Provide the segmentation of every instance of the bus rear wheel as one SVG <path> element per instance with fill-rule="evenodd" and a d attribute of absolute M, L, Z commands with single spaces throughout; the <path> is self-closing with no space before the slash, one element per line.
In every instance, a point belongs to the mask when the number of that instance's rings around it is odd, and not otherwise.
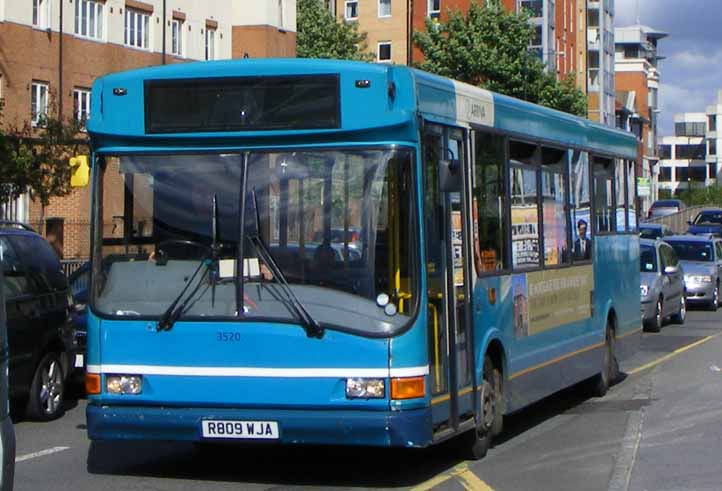
<path fill-rule="evenodd" d="M 619 376 L 619 369 L 618 362 L 615 355 L 615 337 L 611 319 L 608 323 L 605 335 L 605 338 L 602 367 L 601 371 L 590 380 L 590 386 L 592 395 L 596 397 L 603 397 L 607 392 L 609 388 Z"/>

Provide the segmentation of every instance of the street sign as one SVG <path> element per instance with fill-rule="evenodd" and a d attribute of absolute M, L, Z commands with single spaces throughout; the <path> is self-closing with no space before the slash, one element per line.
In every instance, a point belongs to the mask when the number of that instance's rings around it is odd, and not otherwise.
<path fill-rule="evenodd" d="M 639 197 L 649 197 L 651 194 L 651 187 L 650 178 L 646 177 L 637 177 L 637 191 Z"/>

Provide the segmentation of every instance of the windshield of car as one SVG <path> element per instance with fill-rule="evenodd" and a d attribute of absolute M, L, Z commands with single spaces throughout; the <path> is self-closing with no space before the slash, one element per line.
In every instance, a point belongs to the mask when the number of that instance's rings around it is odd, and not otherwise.
<path fill-rule="evenodd" d="M 663 208 L 672 207 L 676 208 L 681 206 L 681 202 L 674 200 L 661 200 L 653 203 L 651 207 L 654 208 Z"/>
<path fill-rule="evenodd" d="M 242 208 L 246 225 L 257 218 L 261 236 L 296 297 L 322 325 L 367 333 L 390 333 L 406 324 L 413 317 L 417 298 L 418 261 L 412 178 L 412 151 L 386 148 L 188 155 L 136 155 L 106 156 L 95 198 L 102 206 L 94 225 L 102 235 L 102 242 L 94 252 L 93 309 L 107 316 L 158 319 L 186 285 L 216 238 L 215 257 L 195 278 L 190 297 L 179 319 L 218 318 L 270 319 L 298 323 L 297 316 L 278 293 L 275 279 L 258 259 L 255 249 L 247 240 L 240 246 Z M 386 315 L 375 299 L 381 294 L 388 295 L 397 308 L 395 315 Z M 257 217 L 241 198 L 242 188 L 258 197 Z"/>
<path fill-rule="evenodd" d="M 644 245 L 640 245 L 640 272 L 657 272 L 657 262 L 656 251 L 654 246 Z"/>
<path fill-rule="evenodd" d="M 707 242 L 679 241 L 669 241 L 669 244 L 672 246 L 680 260 L 706 262 L 713 261 L 713 257 L 712 244 Z"/>
<path fill-rule="evenodd" d="M 693 223 L 696 225 L 718 225 L 722 224 L 722 212 L 702 212 L 698 214 Z"/>
<path fill-rule="evenodd" d="M 640 237 L 642 238 L 655 239 L 663 236 L 663 230 L 658 227 L 641 227 L 640 230 Z"/>

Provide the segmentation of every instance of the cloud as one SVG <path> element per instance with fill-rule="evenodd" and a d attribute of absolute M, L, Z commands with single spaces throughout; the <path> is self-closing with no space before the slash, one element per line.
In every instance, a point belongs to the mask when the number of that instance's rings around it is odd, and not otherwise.
<path fill-rule="evenodd" d="M 708 74 L 711 66 L 722 65 L 722 47 L 715 52 L 703 52 L 696 50 L 684 50 L 675 52 L 668 56 L 667 60 L 662 62 L 668 66 L 672 66 L 676 69 L 686 68 L 687 69 L 696 69 L 703 70 Z"/>

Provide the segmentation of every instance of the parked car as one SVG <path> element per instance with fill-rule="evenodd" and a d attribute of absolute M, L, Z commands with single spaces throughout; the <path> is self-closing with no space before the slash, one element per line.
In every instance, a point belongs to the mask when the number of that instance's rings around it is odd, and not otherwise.
<path fill-rule="evenodd" d="M 683 269 L 673 248 L 668 244 L 660 240 L 640 239 L 640 285 L 642 318 L 645 325 L 650 331 L 657 332 L 661 329 L 665 318 L 671 317 L 674 323 L 683 324 L 686 317 L 686 304 L 684 274 Z"/>
<path fill-rule="evenodd" d="M 666 242 L 674 249 L 683 267 L 688 304 L 699 304 L 707 306 L 711 311 L 716 311 L 720 303 L 720 278 L 722 270 L 722 239 L 709 235 L 680 235 L 665 238 Z"/>
<path fill-rule="evenodd" d="M 69 317 L 69 287 L 58 258 L 50 245 L 39 235 L 25 225 L 12 222 L 0 222 L 0 262 L 4 275 L 4 289 L 6 300 L 9 355 L 9 385 L 11 401 L 25 406 L 26 417 L 39 420 L 52 420 L 62 415 L 66 380 L 75 364 L 75 356 L 78 351 L 77 341 Z"/>
<path fill-rule="evenodd" d="M 0 463 L 2 467 L 0 471 L 0 491 L 13 490 L 15 465 L 16 443 L 14 429 L 9 413 L 8 364 L 9 359 L 4 288 L 0 288 L 0 456 Z M 4 281 L 1 269 L 0 270 L 0 285 Z"/>
<path fill-rule="evenodd" d="M 85 364 L 87 361 L 84 356 L 86 350 L 87 326 L 87 307 L 89 295 L 90 281 L 90 262 L 85 262 L 69 276 L 68 280 L 70 291 L 72 298 L 72 303 L 70 311 L 71 321 L 74 329 L 79 351 L 76 357 L 76 368 L 79 375 L 84 374 Z"/>
<path fill-rule="evenodd" d="M 656 200 L 651 206 L 648 212 L 648 218 L 670 215 L 681 211 L 687 207 L 680 199 L 668 199 L 666 200 Z"/>
<path fill-rule="evenodd" d="M 663 224 L 655 223 L 639 223 L 639 232 L 640 238 L 651 239 L 657 239 L 662 238 L 666 236 L 673 235 L 672 230 L 667 226 Z"/>
<path fill-rule="evenodd" d="M 718 236 L 722 236 L 722 209 L 718 208 L 709 208 L 699 212 L 694 219 L 688 222 L 689 226 L 688 231 L 689 234 L 713 234 Z"/>

